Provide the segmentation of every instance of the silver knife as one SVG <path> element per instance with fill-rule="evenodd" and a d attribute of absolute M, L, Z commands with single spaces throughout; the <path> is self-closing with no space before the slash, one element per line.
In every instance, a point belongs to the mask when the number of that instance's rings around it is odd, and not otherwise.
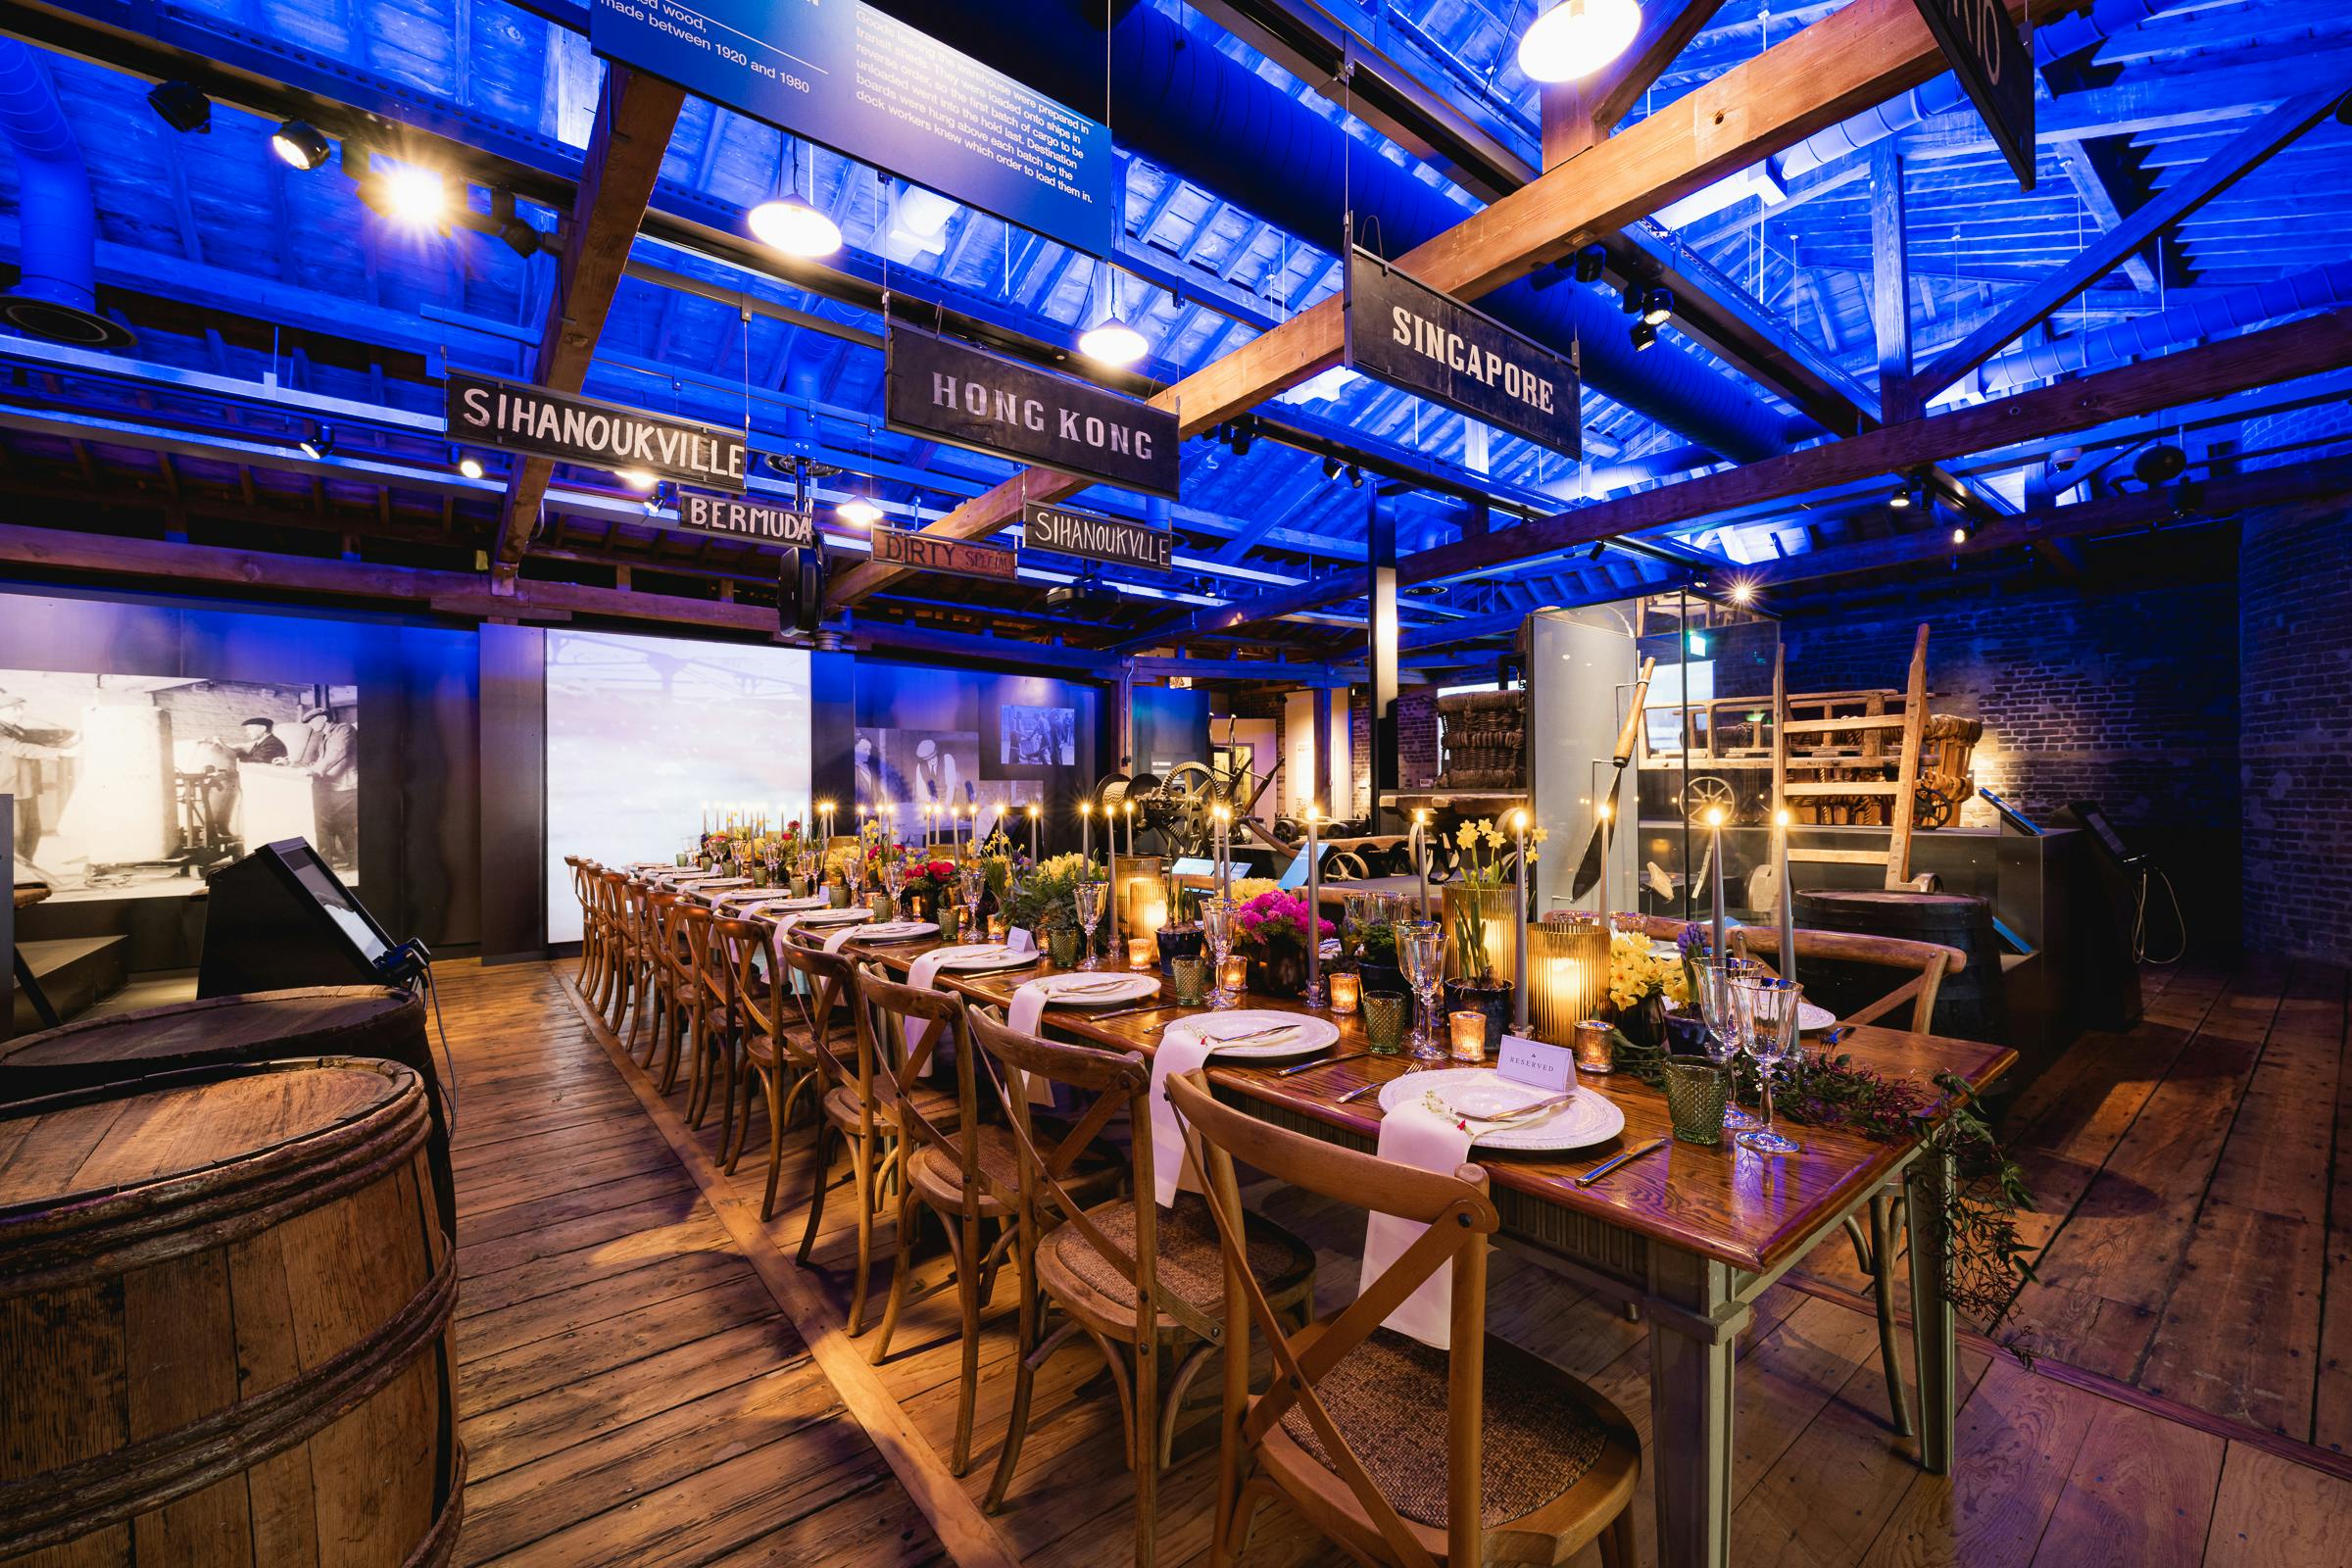
<path fill-rule="evenodd" d="M 1355 1059 L 1370 1054 L 1369 1051 L 1354 1051 L 1313 1059 L 1278 1070 L 1274 1076 L 1286 1078 L 1339 1062 Z"/>
<path fill-rule="evenodd" d="M 1671 1142 L 1671 1138 L 1661 1137 L 1650 1142 L 1620 1153 L 1604 1161 L 1591 1170 L 1575 1177 L 1574 1184 L 1580 1188 L 1587 1188 L 1624 1164 L 1664 1148 Z"/>

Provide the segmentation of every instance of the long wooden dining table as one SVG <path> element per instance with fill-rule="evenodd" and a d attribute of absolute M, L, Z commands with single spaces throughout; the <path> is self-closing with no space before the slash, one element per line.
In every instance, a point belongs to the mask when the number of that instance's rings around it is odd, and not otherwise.
<path fill-rule="evenodd" d="M 1788 1127 L 1803 1148 L 1784 1157 L 1672 1141 L 1665 1096 L 1627 1074 L 1580 1075 L 1580 1087 L 1609 1098 L 1626 1117 L 1619 1137 L 1564 1157 L 1475 1151 L 1502 1219 L 1502 1239 L 1607 1299 L 1637 1304 L 1651 1334 L 1652 1468 L 1661 1568 L 1728 1568 L 1733 1472 L 1734 1345 L 1763 1291 L 1892 1180 L 1907 1189 L 1914 1341 L 1919 1364 L 1920 1461 L 1929 1472 L 1946 1473 L 1954 1451 L 1957 1393 L 1957 1321 L 1943 1291 L 1948 1253 L 1941 1196 L 1953 1173 L 1928 1141 L 1936 1119 L 1923 1117 L 1918 1138 L 1880 1143 L 1839 1127 Z M 1348 1090 L 1414 1070 L 1410 1056 L 1367 1054 L 1289 1077 L 1273 1066 L 1212 1065 L 1208 1078 L 1219 1097 L 1274 1123 L 1355 1149 L 1374 1149 L 1382 1116 L 1376 1094 L 1341 1104 Z M 1843 1033 L 1837 1050 L 1885 1077 L 1927 1083 L 1948 1072 L 1979 1094 L 2010 1068 L 2016 1054 L 1998 1046 L 1863 1025 Z M 1209 1009 L 1172 1004 L 1100 1018 L 1079 1007 L 1048 1007 L 1043 1025 L 1054 1034 L 1150 1057 L 1167 1024 Z M 1019 985 L 1057 970 L 1043 956 L 1029 968 L 969 974 L 942 971 L 938 982 L 977 1004 L 1005 1007 Z M 937 942 L 870 944 L 849 940 L 842 951 L 901 975 Z M 1585 1187 L 1574 1179 L 1610 1155 L 1664 1136 L 1668 1146 Z M 1360 1017 L 1325 1013 L 1341 1030 L 1329 1056 L 1368 1050 Z M 1242 1006 L 1307 1012 L 1297 1000 L 1249 996 Z"/>

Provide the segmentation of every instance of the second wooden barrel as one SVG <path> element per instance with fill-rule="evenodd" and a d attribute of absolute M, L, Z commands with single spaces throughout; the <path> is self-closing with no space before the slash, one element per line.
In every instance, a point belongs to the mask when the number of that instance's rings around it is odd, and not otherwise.
<path fill-rule="evenodd" d="M 418 1076 L 388 1061 L 335 1057 L 207 1068 L 25 1102 L 0 1110 L 0 1361 L 9 1382 L 0 1403 L 0 1566 L 71 1563 L 112 1568 L 155 1561 L 418 1568 L 449 1562 L 457 1541 L 465 1466 L 456 1432 L 449 1329 L 457 1294 L 455 1255 L 431 1209 L 426 1098 Z"/>
<path fill-rule="evenodd" d="M 1952 1038 L 2007 1044 L 2008 1023 L 2000 943 L 1985 900 L 1968 895 L 1875 889 L 1800 889 L 1794 893 L 1793 913 L 1799 926 L 1942 944 L 1967 954 L 1967 967 L 1942 979 L 1933 1022 L 1934 1033 Z M 1809 997 L 1841 1015 L 1890 990 L 1887 971 L 1874 966 L 1840 965 L 1826 960 L 1805 965 L 1799 971 Z"/>
<path fill-rule="evenodd" d="M 424 1079 L 434 1125 L 435 1202 L 446 1232 L 455 1235 L 454 1189 L 449 1164 L 450 1109 L 426 1030 L 425 1003 L 411 992 L 389 987 L 350 986 L 305 988 L 203 999 L 74 1022 L 0 1047 L 0 1104 L 200 1066 L 318 1055 L 373 1056 L 398 1061 Z"/>

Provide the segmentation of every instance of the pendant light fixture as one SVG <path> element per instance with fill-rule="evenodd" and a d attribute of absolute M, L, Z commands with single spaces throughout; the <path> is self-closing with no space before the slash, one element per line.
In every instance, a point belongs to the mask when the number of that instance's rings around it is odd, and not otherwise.
<path fill-rule="evenodd" d="M 1119 313 L 1117 297 L 1118 270 L 1103 262 L 1102 267 L 1107 282 L 1108 307 L 1102 318 L 1080 336 L 1077 346 L 1083 355 L 1102 364 L 1118 368 L 1130 367 L 1143 360 L 1150 351 L 1149 343 L 1138 329 L 1127 323 Z"/>
<path fill-rule="evenodd" d="M 1517 62 L 1528 78 L 1540 82 L 1580 81 L 1615 61 L 1630 47 L 1641 28 L 1642 14 L 1638 0 L 1562 0 L 1532 22 L 1521 41 Z"/>
<path fill-rule="evenodd" d="M 791 164 L 791 188 L 788 194 L 754 206 L 747 216 L 747 224 L 754 236 L 770 247 L 791 256 L 811 259 L 829 256 L 840 250 L 844 237 L 832 219 L 802 196 L 799 170 L 798 143 L 787 141 Z"/>

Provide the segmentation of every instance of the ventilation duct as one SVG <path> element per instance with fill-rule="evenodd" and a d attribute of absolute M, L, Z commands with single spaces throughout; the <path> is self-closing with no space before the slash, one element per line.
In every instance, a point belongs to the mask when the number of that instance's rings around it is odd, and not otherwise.
<path fill-rule="evenodd" d="M 27 335 L 87 348 L 119 349 L 135 341 L 130 331 L 97 313 L 95 291 L 95 221 L 90 184 L 82 153 L 36 55 L 19 39 L 0 35 L 0 132 L 15 151 L 19 172 L 20 274 L 12 291 L 0 297 L 0 320 Z"/>

